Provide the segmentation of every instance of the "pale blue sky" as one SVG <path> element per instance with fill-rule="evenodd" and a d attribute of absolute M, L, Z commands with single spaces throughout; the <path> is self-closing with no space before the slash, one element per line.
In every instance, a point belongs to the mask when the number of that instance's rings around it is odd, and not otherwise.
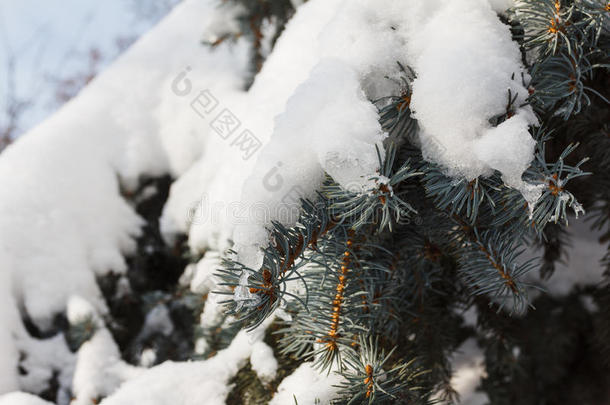
<path fill-rule="evenodd" d="M 0 0 L 0 126 L 3 121 L 10 90 L 8 82 L 8 63 L 12 56 L 14 63 L 14 92 L 18 98 L 30 103 L 19 124 L 19 134 L 41 121 L 59 106 L 56 95 L 59 82 L 68 78 L 84 76 L 90 71 L 90 49 L 97 49 L 101 57 L 94 70 L 99 71 L 120 54 L 120 42 L 127 43 L 145 32 L 179 0 Z"/>

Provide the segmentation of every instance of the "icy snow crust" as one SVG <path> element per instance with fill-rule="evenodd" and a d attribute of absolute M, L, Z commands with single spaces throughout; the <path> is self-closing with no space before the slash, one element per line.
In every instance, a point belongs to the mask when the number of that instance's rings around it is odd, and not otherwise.
<path fill-rule="evenodd" d="M 124 255 L 132 252 L 142 221 L 122 197 L 119 188 L 132 189 L 141 175 L 174 174 L 175 180 L 161 222 L 167 240 L 186 232 L 193 251 L 208 250 L 201 262 L 188 268 L 182 281 L 201 294 L 216 288 L 212 275 L 225 248 L 235 247 L 241 261 L 255 268 L 261 263 L 260 248 L 268 244 L 267 226 L 273 219 L 290 226 L 297 220 L 296 200 L 313 196 L 326 172 L 345 187 L 366 192 L 378 167 L 375 149 L 385 137 L 370 99 L 398 93 L 397 79 L 399 61 L 417 72 L 411 106 L 422 130 L 419 138 L 426 158 L 442 165 L 450 175 L 471 178 L 500 170 L 507 185 L 520 189 L 533 202 L 537 193 L 520 180 L 532 157 L 534 144 L 527 127 L 537 121 L 528 106 L 516 109 L 515 115 L 494 129 L 487 120 L 504 112 L 508 89 L 519 96 L 515 105 L 521 105 L 527 93 L 522 84 L 519 51 L 496 14 L 508 1 L 462 0 L 450 2 L 437 0 L 310 0 L 299 7 L 249 91 L 243 91 L 248 65 L 248 48 L 243 39 L 211 49 L 200 46 L 201 26 L 208 26 L 208 38 L 235 27 L 221 22 L 240 11 L 223 9 L 215 0 L 187 0 L 53 117 L 31 131 L 0 156 L 0 394 L 16 390 L 32 390 L 55 369 L 62 368 L 61 384 L 71 386 L 79 404 L 109 394 L 102 404 L 221 404 L 229 393 L 228 381 L 248 358 L 261 379 L 273 379 L 278 365 L 265 344 L 240 332 L 231 346 L 205 362 L 165 363 L 148 370 L 123 363 L 109 333 L 103 327 L 74 355 L 58 340 L 39 341 L 28 336 L 18 316 L 26 314 L 43 329 L 49 326 L 54 315 L 69 306 L 69 317 L 102 316 L 107 311 L 94 276 L 126 270 Z M 321 376 L 306 362 L 282 382 L 274 401 L 292 401 L 292 392 L 302 404 L 313 397 L 302 389 L 317 384 L 319 391 L 312 394 L 326 404 L 336 393 L 333 377 Z M 27 378 L 16 374 L 19 351 L 31 352 L 38 371 Z M 200 320 L 203 327 L 214 325 L 222 308 L 210 297 Z M 24 394 L 0 395 L 0 404 L 39 404 L 44 402 Z M 239 126 L 218 124 L 229 115 Z M 206 342 L 197 342 L 202 353 Z"/>

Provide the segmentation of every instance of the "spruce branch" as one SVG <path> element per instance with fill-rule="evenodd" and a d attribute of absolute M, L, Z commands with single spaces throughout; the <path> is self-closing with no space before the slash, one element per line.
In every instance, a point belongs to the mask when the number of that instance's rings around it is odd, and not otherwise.
<path fill-rule="evenodd" d="M 523 312 L 529 304 L 526 289 L 529 285 L 522 280 L 523 276 L 535 268 L 535 258 L 521 263 L 517 260 L 524 250 L 518 250 L 515 241 L 497 231 L 486 231 L 481 233 L 474 227 L 471 232 L 467 234 L 466 248 L 459 260 L 462 277 L 465 283 L 478 295 L 484 294 L 495 300 L 499 305 L 499 311 L 506 305 L 506 300 L 512 300 L 513 305 L 511 311 L 519 313 Z"/>
<path fill-rule="evenodd" d="M 580 45 L 574 45 L 571 52 L 560 52 L 533 66 L 532 71 L 532 85 L 535 90 L 531 98 L 533 102 L 546 110 L 554 110 L 554 114 L 561 116 L 565 121 L 571 116 L 579 113 L 585 108 L 591 105 L 591 98 L 589 94 L 597 96 L 604 102 L 610 104 L 605 97 L 593 88 L 584 84 L 591 79 L 595 68 L 606 68 L 610 65 L 604 64 L 593 64 L 589 61 L 600 51 L 598 50 L 585 53 Z"/>
<path fill-rule="evenodd" d="M 307 307 L 295 307 L 293 319 L 285 324 L 280 333 L 285 334 L 282 339 L 283 353 L 292 354 L 304 359 L 313 359 L 316 366 L 323 370 L 329 370 L 334 363 L 341 368 L 343 349 L 356 345 L 358 333 L 368 334 L 380 327 L 378 314 L 388 313 L 387 305 L 391 305 L 394 292 L 389 284 L 393 281 L 384 275 L 391 271 L 382 264 L 383 260 L 374 260 L 387 252 L 367 243 L 363 235 L 350 230 L 343 240 L 335 239 L 325 241 L 311 256 L 310 263 L 304 275 L 303 282 L 307 284 Z M 370 287 L 375 286 L 374 292 Z"/>
<path fill-rule="evenodd" d="M 354 192 L 343 188 L 329 179 L 323 187 L 322 192 L 330 202 L 330 209 L 332 214 L 343 221 L 350 223 L 352 229 L 357 230 L 368 224 L 375 224 L 378 233 L 382 231 L 387 227 L 392 231 L 394 222 L 399 222 L 417 211 L 411 205 L 403 200 L 399 194 L 394 192 L 394 188 L 404 181 L 422 175 L 421 171 L 415 171 L 409 161 L 404 162 L 397 171 L 393 173 L 396 149 L 392 142 L 388 147 L 385 160 L 383 162 L 379 150 L 376 145 L 380 168 L 378 175 L 372 177 L 368 180 L 374 184 L 370 190 Z"/>
<path fill-rule="evenodd" d="M 608 23 L 610 20 L 610 3 L 606 0 L 577 0 L 575 3 L 578 11 L 584 15 L 583 21 L 584 19 L 583 29 L 592 45 L 595 46 L 597 45 L 602 33 L 608 33 L 609 29 Z"/>
<path fill-rule="evenodd" d="M 572 20 L 575 9 L 573 5 L 562 4 L 561 0 L 521 0 L 512 11 L 513 17 L 521 23 L 524 29 L 522 41 L 525 49 L 538 51 L 542 57 L 544 57 L 556 54 L 560 48 L 565 47 L 570 55 L 574 36 L 574 31 L 579 29 L 579 26 L 574 24 Z"/>
<path fill-rule="evenodd" d="M 500 177 L 497 173 L 488 178 L 478 177 L 470 181 L 463 178 L 457 179 L 451 178 L 445 175 L 439 166 L 431 163 L 427 167 L 424 177 L 424 186 L 428 195 L 433 198 L 436 206 L 441 210 L 448 210 L 450 214 L 466 215 L 472 225 L 476 221 L 481 204 L 485 204 L 493 213 L 496 205 L 494 194 L 492 193 L 501 191 L 505 187 Z"/>
<path fill-rule="evenodd" d="M 422 397 L 421 378 L 426 372 L 417 367 L 415 360 L 390 362 L 397 347 L 386 354 L 379 346 L 378 338 L 359 336 L 359 343 L 356 349 L 352 348 L 346 350 L 345 369 L 340 373 L 346 380 L 339 386 L 341 398 L 335 403 L 360 404 L 384 403 L 386 401 L 398 401 L 405 404 L 423 404 L 427 402 Z"/>

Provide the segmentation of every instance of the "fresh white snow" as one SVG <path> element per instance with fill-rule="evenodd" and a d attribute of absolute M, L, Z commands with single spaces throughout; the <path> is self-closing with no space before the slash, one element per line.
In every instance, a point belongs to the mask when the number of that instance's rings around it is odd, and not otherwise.
<path fill-rule="evenodd" d="M 484 361 L 484 354 L 477 344 L 475 338 L 469 338 L 452 354 L 451 363 L 454 373 L 451 379 L 451 384 L 460 397 L 460 404 L 465 405 L 482 405 L 488 403 L 489 399 L 484 392 L 477 391 L 481 382 L 481 378 L 487 377 Z"/>
<path fill-rule="evenodd" d="M 305 362 L 300 365 L 291 375 L 286 377 L 280 384 L 276 393 L 269 404 L 276 405 L 293 404 L 295 397 L 298 404 L 328 404 L 332 399 L 336 397 L 338 389 L 336 386 L 340 384 L 343 380 L 340 374 L 334 373 L 328 374 L 324 372 L 321 373 L 313 367 L 313 363 L 309 362 Z"/>
<path fill-rule="evenodd" d="M 52 403 L 43 400 L 39 397 L 34 395 L 22 392 L 16 392 L 0 396 L 0 405 L 52 405 Z"/>
<path fill-rule="evenodd" d="M 243 330 L 238 333 L 229 347 L 220 351 L 213 357 L 204 361 L 185 362 L 179 363 L 168 361 L 145 372 L 124 384 L 119 391 L 102 401 L 100 405 L 130 405 L 136 403 L 140 405 L 198 405 L 202 404 L 211 405 L 222 405 L 232 388 L 229 384 L 229 380 L 233 377 L 246 362 L 264 335 L 264 330 L 270 322 L 266 322 L 253 332 L 247 333 Z"/>

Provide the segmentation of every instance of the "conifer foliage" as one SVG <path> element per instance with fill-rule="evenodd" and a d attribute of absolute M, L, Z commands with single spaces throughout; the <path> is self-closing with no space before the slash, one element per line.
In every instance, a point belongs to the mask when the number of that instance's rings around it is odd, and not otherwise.
<path fill-rule="evenodd" d="M 592 315 L 577 301 L 578 296 L 592 295 L 604 315 L 610 310 L 607 285 L 575 292 L 564 300 L 552 299 L 530 282 L 529 274 L 537 271 L 549 278 L 566 245 L 565 226 L 585 211 L 594 215 L 592 226 L 607 229 L 610 198 L 608 194 L 610 157 L 608 152 L 610 80 L 610 3 L 600 0 L 523 0 L 499 19 L 510 25 L 513 38 L 520 46 L 528 74 L 521 78 L 529 91 L 527 99 L 540 121 L 530 132 L 536 143 L 535 158 L 522 179 L 537 186 L 541 193 L 535 205 L 528 204 L 520 192 L 506 185 L 498 172 L 471 180 L 449 176 L 442 167 L 424 158 L 418 139 L 419 127 L 409 107 L 415 73 L 406 61 L 397 61 L 403 73 L 401 92 L 370 101 L 378 107 L 380 125 L 389 135 L 384 144 L 386 154 L 378 153 L 381 168 L 364 193 L 345 189 L 328 174 L 315 200 L 301 200 L 300 218 L 293 229 L 274 222 L 261 268 L 247 268 L 230 253 L 218 275 L 223 280 L 226 309 L 243 326 L 252 329 L 273 317 L 281 355 L 299 361 L 313 360 L 318 369 L 344 376 L 339 403 L 429 403 L 439 399 L 456 399 L 450 384 L 451 372 L 450 354 L 468 337 L 476 338 L 485 354 L 487 375 L 482 386 L 491 403 L 556 403 L 560 397 L 573 398 L 585 382 L 570 375 L 570 363 L 591 374 L 589 392 L 599 393 L 609 366 L 594 354 L 601 347 L 606 355 L 610 324 L 600 315 Z M 255 49 L 261 44 L 256 23 L 266 18 L 283 25 L 291 14 L 287 1 L 240 2 L 248 11 Z M 516 95 L 508 91 L 506 113 L 489 121 L 496 127 L 514 114 Z M 534 244 L 543 248 L 543 265 L 524 258 L 523 251 Z M 479 313 L 476 325 L 466 324 L 460 313 L 473 308 Z M 546 341 L 540 336 L 553 329 L 558 334 Z M 263 63 L 260 53 L 256 53 L 254 71 Z M 581 324 L 563 327 L 570 319 L 580 319 Z M 585 403 L 603 403 L 603 396 Z M 285 312 L 281 318 L 275 316 L 278 310 Z M 560 350 L 562 362 L 553 353 Z M 550 315 L 562 310 L 565 316 Z"/>

